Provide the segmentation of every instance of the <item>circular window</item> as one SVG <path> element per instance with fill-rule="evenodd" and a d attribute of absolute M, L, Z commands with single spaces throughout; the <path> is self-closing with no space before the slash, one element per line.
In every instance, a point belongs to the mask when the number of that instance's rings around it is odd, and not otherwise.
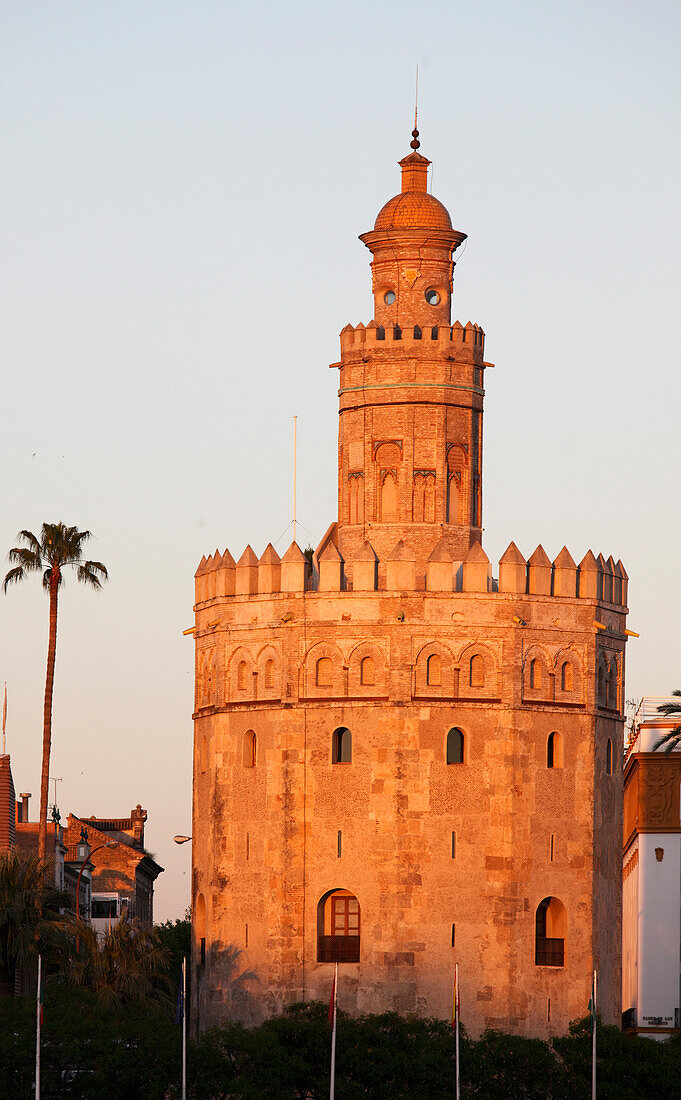
<path fill-rule="evenodd" d="M 431 287 L 425 291 L 425 296 L 426 300 L 430 305 L 435 306 L 439 304 L 441 299 L 439 292 L 435 289 Z"/>
<path fill-rule="evenodd" d="M 384 296 L 384 301 L 386 305 L 391 305 L 395 302 L 396 298 L 396 293 L 392 290 L 388 290 Z"/>

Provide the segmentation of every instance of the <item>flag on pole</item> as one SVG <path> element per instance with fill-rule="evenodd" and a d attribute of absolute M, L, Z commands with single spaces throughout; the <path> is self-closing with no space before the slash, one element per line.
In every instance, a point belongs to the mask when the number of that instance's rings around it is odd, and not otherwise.
<path fill-rule="evenodd" d="M 184 967 L 181 970 L 176 1008 L 175 1021 L 175 1025 L 178 1025 L 183 1021 L 185 1009 L 184 1002 Z"/>
<path fill-rule="evenodd" d="M 336 963 L 329 1005 L 328 1017 L 331 1024 L 334 1024 L 335 1020 L 336 1000 L 336 987 L 337 965 Z"/>

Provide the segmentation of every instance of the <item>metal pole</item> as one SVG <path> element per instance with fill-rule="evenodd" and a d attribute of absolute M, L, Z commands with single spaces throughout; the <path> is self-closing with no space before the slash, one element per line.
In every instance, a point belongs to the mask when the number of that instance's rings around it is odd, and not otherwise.
<path fill-rule="evenodd" d="M 39 953 L 38 958 L 38 972 L 36 998 L 36 1059 L 35 1082 L 35 1100 L 40 1100 L 41 1091 L 40 1072 L 41 1025 L 41 985 L 42 981 L 41 956 Z"/>
<path fill-rule="evenodd" d="M 186 1100 L 187 1094 L 187 1039 L 186 1024 L 187 1014 L 186 991 L 186 956 L 184 956 L 182 963 L 182 1045 L 182 1100 Z"/>
<path fill-rule="evenodd" d="M 593 1023 L 592 1046 L 592 1100 L 596 1100 L 596 1036 L 597 1020 L 596 1016 L 597 1008 L 597 973 L 594 969 L 593 976 Z"/>
<path fill-rule="evenodd" d="M 296 501 L 297 487 L 296 483 L 297 477 L 297 416 L 293 416 L 293 541 L 296 542 Z"/>
<path fill-rule="evenodd" d="M 460 1100 L 460 1055 L 459 1032 L 459 1005 L 460 1001 L 459 994 L 458 971 L 458 962 L 455 965 L 455 1009 L 456 1023 L 455 1036 L 456 1058 L 456 1100 Z"/>
<path fill-rule="evenodd" d="M 331 1064 L 330 1095 L 330 1100 L 334 1100 L 335 1092 L 335 1066 L 336 1044 L 337 988 L 338 982 L 338 964 L 336 961 L 335 970 L 333 994 L 333 1026 L 332 1031 Z"/>

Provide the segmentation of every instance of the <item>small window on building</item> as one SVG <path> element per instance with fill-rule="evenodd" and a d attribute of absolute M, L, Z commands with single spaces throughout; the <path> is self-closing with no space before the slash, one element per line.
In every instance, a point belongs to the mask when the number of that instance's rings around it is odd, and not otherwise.
<path fill-rule="evenodd" d="M 451 946 L 455 948 L 455 925 L 456 924 L 452 923 L 451 928 Z"/>
<path fill-rule="evenodd" d="M 376 331 L 376 340 L 385 340 L 385 330 L 383 326 L 377 326 Z"/>
<path fill-rule="evenodd" d="M 464 760 L 464 736 L 461 730 L 457 728 L 451 728 L 447 735 L 446 752 L 446 760 L 447 764 L 462 764 Z"/>
<path fill-rule="evenodd" d="M 612 748 L 612 740 L 608 737 L 606 744 L 606 774 L 610 775 L 613 773 Z"/>
<path fill-rule="evenodd" d="M 317 962 L 359 962 L 360 954 L 360 907 L 357 897 L 344 890 L 335 890 L 323 897 L 317 906 L 318 925 Z"/>
<path fill-rule="evenodd" d="M 474 655 L 470 661 L 470 687 L 483 687 L 485 682 L 485 670 L 483 657 L 479 655 Z"/>
<path fill-rule="evenodd" d="M 255 767 L 256 763 L 256 736 L 254 730 L 248 730 L 244 735 L 243 741 L 242 758 L 243 766 L 249 768 Z"/>
<path fill-rule="evenodd" d="M 456 832 L 452 830 L 451 837 L 451 857 L 452 859 L 456 858 Z"/>
<path fill-rule="evenodd" d="M 530 688 L 535 689 L 541 688 L 542 684 L 542 674 L 541 663 L 537 658 L 531 660 L 530 665 Z"/>
<path fill-rule="evenodd" d="M 247 686 L 248 665 L 247 665 L 246 661 L 240 661 L 238 665 L 237 674 L 237 690 L 245 690 Z"/>
<path fill-rule="evenodd" d="M 442 666 L 441 657 L 437 654 L 432 654 L 427 658 L 426 669 L 426 681 L 428 686 L 441 686 L 442 682 Z"/>
<path fill-rule="evenodd" d="M 316 687 L 331 687 L 333 683 L 333 663 L 330 657 L 322 657 L 317 660 L 316 665 Z"/>
<path fill-rule="evenodd" d="M 550 834 L 550 848 L 549 852 L 550 862 L 554 862 L 555 844 L 555 834 Z"/>
<path fill-rule="evenodd" d="M 397 341 L 402 339 L 402 328 L 398 325 L 393 325 L 393 340 Z"/>
<path fill-rule="evenodd" d="M 340 727 L 334 731 L 332 741 L 332 763 L 337 764 L 350 763 L 352 760 L 352 738 L 351 731 L 345 727 Z"/>
<path fill-rule="evenodd" d="M 419 325 L 414 325 L 414 340 L 422 340 L 422 331 Z"/>
<path fill-rule="evenodd" d="M 360 669 L 360 681 L 363 686 L 371 686 L 375 684 L 375 664 L 374 660 L 371 656 L 367 656 L 362 659 Z"/>
<path fill-rule="evenodd" d="M 565 907 L 556 897 L 545 897 L 537 908 L 535 923 L 535 965 L 560 967 L 564 966 L 565 946 L 567 918 Z"/>
<path fill-rule="evenodd" d="M 337 836 L 337 858 L 341 858 L 342 854 L 342 831 L 338 829 Z"/>
<path fill-rule="evenodd" d="M 555 731 L 550 733 L 547 742 L 547 768 L 552 769 L 559 769 L 563 767 L 563 743 L 561 735 Z"/>
<path fill-rule="evenodd" d="M 437 340 L 438 338 L 438 326 L 433 326 L 431 329 L 431 339 L 433 340 Z"/>
<path fill-rule="evenodd" d="M 561 677 L 561 688 L 563 691 L 570 692 L 574 690 L 574 672 L 572 664 L 566 661 L 562 664 Z"/>

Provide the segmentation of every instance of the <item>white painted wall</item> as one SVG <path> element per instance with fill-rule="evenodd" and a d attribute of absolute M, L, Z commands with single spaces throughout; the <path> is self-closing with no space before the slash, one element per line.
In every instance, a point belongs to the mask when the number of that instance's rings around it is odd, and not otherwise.
<path fill-rule="evenodd" d="M 655 834 L 647 833 L 639 836 L 639 842 L 638 985 L 637 1023 L 639 1027 L 655 1026 L 651 1018 L 663 1018 L 662 1026 L 674 1026 L 675 1009 L 680 1006 L 681 920 L 681 834 Z M 661 863 L 656 859 L 655 850 L 658 846 L 665 850 Z"/>
<path fill-rule="evenodd" d="M 637 837 L 628 850 L 625 859 L 625 871 L 630 864 L 632 868 L 623 881 L 623 934 L 622 957 L 622 1007 L 623 1013 L 632 1008 L 638 1009 L 639 992 L 638 987 L 639 892 L 639 845 Z"/>

